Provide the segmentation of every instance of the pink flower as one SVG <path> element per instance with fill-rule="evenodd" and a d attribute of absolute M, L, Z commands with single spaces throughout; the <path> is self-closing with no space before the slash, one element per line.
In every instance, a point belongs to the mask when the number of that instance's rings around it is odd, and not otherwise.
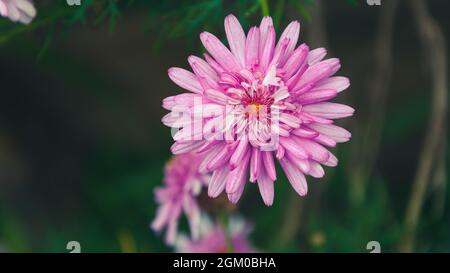
<path fill-rule="evenodd" d="M 27 24 L 30 23 L 36 14 L 36 10 L 32 4 L 31 0 L 0 0 L 0 15 L 4 17 L 8 17 L 11 21 L 15 22 L 19 22 Z"/>
<path fill-rule="evenodd" d="M 200 232 L 200 238 L 197 240 L 192 240 L 182 235 L 177 240 L 175 244 L 176 251 L 180 253 L 227 253 L 231 252 L 238 253 L 243 253 L 256 252 L 255 250 L 248 241 L 248 236 L 252 228 L 240 218 L 232 217 L 230 220 L 226 230 L 219 224 L 212 224 L 210 220 L 204 215 L 201 217 Z"/>
<path fill-rule="evenodd" d="M 274 157 L 279 161 L 290 183 L 299 195 L 304 196 L 307 192 L 306 174 L 317 178 L 325 175 L 322 166 L 337 166 L 337 158 L 323 146 L 335 147 L 337 143 L 349 141 L 351 133 L 333 124 L 335 119 L 351 116 L 354 111 L 351 107 L 342 104 L 327 102 L 349 86 L 349 80 L 344 77 L 332 76 L 340 69 L 340 60 L 333 58 L 324 60 L 327 51 L 323 48 L 310 50 L 306 43 L 296 47 L 301 25 L 296 21 L 290 23 L 277 41 L 271 17 L 264 17 L 259 27 L 252 27 L 246 36 L 235 15 L 225 17 L 225 30 L 230 50 L 213 34 L 206 32 L 200 33 L 200 39 L 209 53 L 204 55 L 205 60 L 195 56 L 189 56 L 188 61 L 194 73 L 181 68 L 170 68 L 168 74 L 172 81 L 189 92 L 163 99 L 163 107 L 171 111 L 162 120 L 164 124 L 178 130 L 173 136 L 175 141 L 171 149 L 174 154 L 194 151 L 207 153 L 200 166 L 200 173 L 213 172 L 208 191 L 209 196 L 216 197 L 225 190 L 231 202 L 236 203 L 242 194 L 250 173 L 249 182 L 257 183 L 264 202 L 268 206 L 272 205 L 274 197 L 274 182 L 277 178 Z"/>
<path fill-rule="evenodd" d="M 201 192 L 202 185 L 206 185 L 206 182 L 209 178 L 197 172 L 201 158 L 198 154 L 186 154 L 174 156 L 166 165 L 165 169 L 164 186 L 155 189 L 155 197 L 159 205 L 156 216 L 150 227 L 155 231 L 160 231 L 167 225 L 166 241 L 169 245 L 173 243 L 177 235 L 178 221 L 184 211 L 189 222 L 192 235 L 195 239 L 198 235 L 200 217 L 200 211 L 195 197 Z"/>

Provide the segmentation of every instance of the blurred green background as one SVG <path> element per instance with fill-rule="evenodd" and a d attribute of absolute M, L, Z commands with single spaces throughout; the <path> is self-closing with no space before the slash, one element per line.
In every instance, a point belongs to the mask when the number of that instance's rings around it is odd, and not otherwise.
<path fill-rule="evenodd" d="M 446 69 L 434 70 L 437 58 L 447 64 L 446 45 L 450 32 L 448 21 L 449 0 L 425 0 L 426 10 L 440 28 L 445 47 L 439 51 L 425 44 L 417 14 L 409 1 L 382 1 L 382 6 L 370 6 L 364 1 L 327 0 L 233 1 L 218 0 L 184 1 L 162 1 L 82 0 L 82 6 L 69 7 L 64 1 L 34 1 L 39 14 L 30 25 L 14 24 L 0 17 L 0 249 L 10 252 L 66 252 L 67 241 L 80 241 L 83 252 L 171 252 L 162 239 L 148 228 L 157 208 L 153 198 L 153 188 L 161 183 L 164 163 L 170 158 L 171 131 L 159 121 L 166 112 L 160 105 L 163 98 L 182 91 L 167 78 L 167 69 L 172 66 L 188 67 L 186 57 L 204 52 L 197 35 L 205 29 L 224 39 L 223 18 L 230 13 L 236 14 L 247 31 L 249 26 L 258 24 L 263 14 L 274 16 L 278 34 L 292 19 L 301 21 L 301 42 L 307 42 L 314 47 L 325 46 L 331 55 L 341 59 L 342 68 L 338 74 L 349 77 L 353 85 L 336 99 L 357 109 L 354 117 L 337 122 L 354 133 L 352 140 L 332 150 L 340 160 L 337 168 L 326 168 L 327 176 L 321 179 L 308 178 L 309 192 L 303 199 L 297 196 L 282 174 L 276 183 L 274 207 L 264 206 L 256 186 L 248 185 L 237 210 L 255 225 L 251 240 L 256 247 L 264 251 L 293 252 L 365 252 L 368 241 L 380 241 L 382 252 L 412 251 L 425 252 L 450 252 L 450 188 L 447 184 L 448 150 L 446 130 L 448 114 L 446 104 L 436 145 L 428 144 L 435 113 L 438 75 L 448 78 Z M 427 176 L 420 179 L 421 170 L 428 162 Z M 417 216 L 417 222 L 407 220 Z"/>

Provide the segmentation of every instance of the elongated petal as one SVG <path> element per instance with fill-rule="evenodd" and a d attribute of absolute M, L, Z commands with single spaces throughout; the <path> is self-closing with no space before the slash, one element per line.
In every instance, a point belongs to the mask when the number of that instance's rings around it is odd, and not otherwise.
<path fill-rule="evenodd" d="M 184 89 L 188 90 L 192 92 L 201 94 L 203 91 L 202 87 L 196 76 L 191 72 L 181 68 L 173 67 L 168 70 L 168 72 L 169 78 L 175 83 Z"/>
<path fill-rule="evenodd" d="M 193 141 L 191 142 L 184 143 L 182 142 L 176 142 L 171 146 L 171 150 L 173 154 L 181 154 L 189 152 L 194 150 L 198 148 L 204 144 L 204 141 Z"/>
<path fill-rule="evenodd" d="M 230 159 L 230 170 L 234 170 L 233 169 L 240 164 L 242 164 L 242 160 L 245 155 L 246 154 L 248 149 L 247 149 L 249 145 L 248 139 L 245 134 L 239 141 L 239 143 Z"/>
<path fill-rule="evenodd" d="M 274 50 L 275 42 L 275 31 L 273 27 L 274 26 L 270 26 L 267 32 L 267 36 L 264 45 L 263 43 L 263 48 L 262 52 L 260 56 L 260 62 L 261 66 L 264 71 L 268 68 L 268 66 L 272 59 Z"/>
<path fill-rule="evenodd" d="M 239 71 L 242 67 L 236 58 L 228 49 L 217 37 L 210 33 L 206 32 L 202 32 L 200 35 L 200 38 L 204 46 L 217 62 L 228 71 Z"/>
<path fill-rule="evenodd" d="M 294 21 L 289 24 L 281 35 L 278 43 L 276 47 L 275 52 L 276 52 L 281 49 L 282 45 L 282 41 L 287 38 L 289 41 L 289 43 L 283 55 L 280 59 L 282 65 L 285 61 L 290 55 L 296 46 L 298 40 L 300 29 L 300 24 L 298 21 Z"/>
<path fill-rule="evenodd" d="M 260 31 L 260 43 L 259 56 L 262 56 L 263 47 L 264 47 L 266 40 L 268 31 L 271 26 L 273 29 L 273 22 L 271 17 L 267 16 L 264 16 L 262 20 L 259 27 Z"/>
<path fill-rule="evenodd" d="M 217 153 L 223 149 L 224 144 L 218 144 L 210 149 L 206 154 L 204 158 L 200 164 L 199 167 L 198 172 L 204 174 L 209 172 L 209 171 L 207 167 L 213 158 L 217 156 Z"/>
<path fill-rule="evenodd" d="M 208 170 L 213 171 L 225 164 L 230 158 L 232 154 L 232 151 L 229 150 L 227 146 L 224 146 L 221 151 L 217 154 L 217 156 L 213 158 L 207 166 Z"/>
<path fill-rule="evenodd" d="M 337 142 L 344 142 L 348 141 L 351 137 L 351 133 L 345 129 L 341 127 L 331 124 L 319 124 L 315 123 L 317 124 L 312 124 L 307 127 L 309 127 L 314 130 L 320 133 L 328 136 L 332 138 Z"/>
<path fill-rule="evenodd" d="M 252 148 L 252 152 L 250 164 L 250 182 L 255 182 L 257 178 L 258 178 L 262 168 L 261 167 L 262 164 L 261 151 L 259 151 L 259 148 Z"/>
<path fill-rule="evenodd" d="M 246 67 L 255 69 L 258 64 L 259 64 L 259 57 L 260 35 L 260 31 L 258 27 L 252 27 L 249 32 L 247 37 L 246 44 L 245 54 L 246 60 Z"/>
<path fill-rule="evenodd" d="M 300 145 L 291 138 L 282 137 L 281 139 L 280 137 L 280 144 L 287 150 L 291 152 L 297 157 L 302 159 L 306 159 L 308 158 L 308 154 L 303 145 Z"/>
<path fill-rule="evenodd" d="M 250 157 L 250 153 L 247 149 L 246 153 L 243 158 L 241 164 L 236 167 L 235 169 L 230 172 L 228 177 L 227 177 L 225 189 L 228 194 L 233 193 L 237 191 L 241 185 L 241 183 L 245 183 L 246 182 L 244 178 L 242 177 L 247 177 L 248 168 Z"/>
<path fill-rule="evenodd" d="M 301 196 L 303 196 L 307 194 L 307 189 L 308 191 L 307 183 L 304 174 L 290 162 L 286 157 L 279 161 L 290 183 L 296 192 Z"/>
<path fill-rule="evenodd" d="M 338 162 L 338 159 L 331 153 L 329 153 L 329 155 L 328 160 L 324 163 L 323 164 L 330 167 L 334 167 L 337 166 Z"/>
<path fill-rule="evenodd" d="M 274 183 L 265 172 L 264 170 L 263 170 L 258 178 L 257 182 L 260 193 L 262 198 L 264 202 L 267 206 L 271 206 L 273 204 L 274 196 Z"/>
<path fill-rule="evenodd" d="M 226 34 L 230 47 L 231 51 L 240 63 L 242 67 L 245 67 L 245 51 L 246 37 L 241 25 L 238 20 L 234 15 L 230 14 L 225 19 L 225 30 Z"/>
<path fill-rule="evenodd" d="M 192 237 L 194 240 L 198 239 L 200 234 L 199 233 L 201 215 L 200 210 L 196 201 L 194 197 L 190 196 L 188 197 L 183 199 L 183 210 L 184 212 L 187 216 Z"/>
<path fill-rule="evenodd" d="M 263 151 L 265 152 L 262 152 L 262 158 L 265 170 L 270 179 L 274 181 L 276 180 L 276 171 L 274 162 L 272 154 L 272 152 L 267 151 Z"/>
<path fill-rule="evenodd" d="M 318 83 L 317 84 L 313 90 L 317 88 L 318 89 L 333 89 L 337 91 L 337 92 L 341 92 L 346 89 L 350 86 L 350 82 L 348 78 L 344 77 L 336 76 L 335 77 L 331 77 L 323 80 Z"/>
<path fill-rule="evenodd" d="M 203 55 L 208 64 L 215 70 L 218 75 L 219 75 L 224 72 L 225 72 L 224 68 L 212 58 L 209 54 L 205 53 Z"/>
<path fill-rule="evenodd" d="M 332 98 L 336 97 L 337 93 L 337 91 L 332 89 L 317 89 L 315 90 L 311 90 L 298 96 L 297 99 L 302 105 L 311 104 L 320 102 L 332 99 Z"/>
<path fill-rule="evenodd" d="M 312 177 L 319 178 L 323 177 L 325 174 L 324 170 L 320 164 L 314 161 L 309 161 L 310 168 L 308 174 L 312 176 Z"/>
<path fill-rule="evenodd" d="M 285 72 L 284 79 L 288 79 L 297 72 L 300 67 L 305 63 L 306 58 L 308 54 L 309 48 L 306 44 L 302 44 L 297 48 L 287 60 L 283 68 Z"/>
<path fill-rule="evenodd" d="M 151 228 L 155 231 L 160 231 L 168 221 L 170 219 L 171 211 L 171 203 L 163 203 L 162 205 L 158 207 L 155 219 L 153 220 L 151 224 Z"/>
<path fill-rule="evenodd" d="M 314 141 L 308 139 L 300 138 L 295 138 L 295 142 L 296 142 L 298 146 L 302 147 L 303 150 L 307 152 L 308 157 L 316 161 L 323 163 L 327 161 L 329 159 L 330 153 L 327 149 L 322 146 Z"/>
<path fill-rule="evenodd" d="M 346 105 L 336 103 L 326 102 L 319 102 L 321 103 L 307 105 L 303 107 L 303 111 L 316 116 L 328 119 L 335 119 L 347 117 L 352 116 L 354 112 L 354 109 Z"/>
<path fill-rule="evenodd" d="M 230 98 L 230 97 L 221 91 L 220 91 L 213 89 L 207 89 L 205 92 L 205 94 L 208 98 L 209 99 L 215 102 L 219 103 L 225 106 Z"/>
<path fill-rule="evenodd" d="M 327 53 L 327 50 L 324 48 L 316 48 L 318 49 L 311 50 L 308 55 L 308 59 L 307 60 L 309 65 L 313 65 L 323 60 Z"/>
<path fill-rule="evenodd" d="M 197 56 L 192 55 L 188 57 L 188 61 L 191 66 L 192 67 L 194 72 L 199 76 L 203 76 L 207 77 L 212 80 L 217 82 L 219 78 L 217 74 L 211 66 L 205 61 Z M 196 64 L 196 66 L 193 65 Z"/>
<path fill-rule="evenodd" d="M 320 133 L 313 131 L 315 130 L 310 130 L 306 128 L 301 127 L 301 128 L 296 129 L 292 131 L 292 134 L 302 137 L 307 138 L 314 138 L 318 136 L 319 134 Z"/>
<path fill-rule="evenodd" d="M 223 167 L 213 172 L 208 188 L 208 195 L 213 198 L 214 198 L 220 195 L 223 191 L 225 187 L 225 182 L 227 177 L 229 173 L 228 167 L 227 166 L 223 166 Z"/>
<path fill-rule="evenodd" d="M 322 134 L 320 134 L 313 140 L 316 141 L 318 143 L 328 147 L 336 147 L 337 142 L 333 139 L 332 138 Z"/>

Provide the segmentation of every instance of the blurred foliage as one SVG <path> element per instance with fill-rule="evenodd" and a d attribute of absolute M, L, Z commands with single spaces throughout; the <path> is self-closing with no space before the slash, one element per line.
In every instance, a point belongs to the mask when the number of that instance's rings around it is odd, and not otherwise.
<path fill-rule="evenodd" d="M 163 45 L 170 40 L 184 38 L 194 47 L 198 46 L 197 34 L 202 30 L 223 34 L 223 17 L 232 12 L 244 15 L 240 19 L 245 29 L 252 23 L 257 22 L 262 15 L 272 15 L 277 29 L 299 15 L 303 20 L 311 20 L 309 10 L 314 4 L 314 0 L 286 0 L 274 1 L 264 0 L 242 1 L 209 0 L 189 1 L 102 0 L 82 0 L 82 7 L 70 7 L 62 1 L 41 1 L 37 2 L 38 16 L 30 25 L 14 24 L 5 19 L 0 19 L 0 47 L 17 47 L 14 37 L 38 33 L 39 45 L 21 45 L 20 50 L 25 59 L 39 58 L 41 66 L 48 68 L 67 84 L 101 99 L 114 107 L 122 107 L 131 112 L 133 105 L 126 104 L 126 95 L 110 79 L 74 57 L 64 55 L 52 46 L 52 41 L 66 36 L 74 26 L 79 24 L 94 27 L 106 26 L 112 34 L 124 13 L 146 13 L 141 30 L 157 37 L 153 45 L 156 50 L 164 50 Z M 83 166 L 81 191 L 82 201 L 79 209 L 80 213 L 58 225 L 47 224 L 43 232 L 37 235 L 13 211 L 5 202 L 0 202 L 0 242 L 10 251 L 66 252 L 65 245 L 70 240 L 80 240 L 83 252 L 143 252 L 172 251 L 163 244 L 162 237 L 152 233 L 148 227 L 156 209 L 151 190 L 161 182 L 164 162 L 169 158 L 169 151 L 163 150 L 169 146 L 170 139 L 162 140 L 168 133 L 167 127 L 157 142 L 168 144 L 161 147 L 161 153 L 157 156 L 141 151 L 132 150 L 104 136 L 95 139 L 95 148 Z M 303 198 L 300 202 L 303 208 L 299 233 L 286 245 L 281 245 L 276 234 L 287 212 L 293 209 L 287 201 L 293 192 L 289 183 L 282 174 L 276 183 L 275 200 L 273 207 L 264 207 L 255 185 L 248 185 L 240 204 L 242 213 L 255 225 L 252 240 L 261 250 L 299 252 L 313 251 L 318 252 L 338 251 L 351 252 L 366 252 L 366 243 L 373 240 L 380 241 L 383 253 L 397 251 L 397 243 L 401 235 L 403 211 L 409 185 L 403 181 L 389 181 L 384 173 L 378 172 L 369 180 L 367 200 L 359 206 L 349 204 L 347 187 L 352 176 L 345 167 L 348 156 L 343 148 L 336 151 L 341 164 L 335 169 L 326 168 L 327 174 L 325 181 L 308 178 L 311 195 L 318 191 L 317 183 L 326 183 L 326 189 L 320 197 L 320 206 L 308 206 L 309 198 Z M 406 141 L 417 138 L 425 126 L 429 112 L 429 98 L 421 92 L 415 95 L 406 96 L 400 106 L 388 108 L 386 123 L 382 134 L 384 150 L 393 150 Z M 418 237 L 427 239 L 419 242 L 419 251 L 450 251 L 450 216 L 424 212 Z M 393 159 L 415 165 L 415 158 L 408 154 L 399 154 Z M 448 214 L 448 201 L 450 197 L 450 187 L 446 187 L 444 212 Z M 340 0 L 348 5 L 357 6 L 363 2 L 355 0 Z M 429 199 L 424 209 L 431 212 L 434 205 Z M 405 181 L 411 174 L 398 176 Z M 395 173 L 398 166 L 387 166 Z M 182 228 L 187 226 L 183 221 Z"/>

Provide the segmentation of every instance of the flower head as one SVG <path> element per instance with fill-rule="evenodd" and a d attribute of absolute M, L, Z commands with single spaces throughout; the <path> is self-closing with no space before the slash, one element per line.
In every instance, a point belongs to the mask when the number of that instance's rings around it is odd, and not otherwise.
<path fill-rule="evenodd" d="M 177 235 L 178 221 L 184 211 L 185 216 L 186 215 L 189 222 L 192 235 L 195 239 L 198 233 L 200 218 L 200 211 L 195 197 L 200 193 L 202 186 L 206 184 L 208 177 L 199 173 L 198 169 L 201 158 L 199 155 L 187 153 L 175 156 L 166 164 L 165 170 L 164 185 L 155 189 L 155 197 L 159 205 L 156 216 L 151 225 L 152 229 L 156 231 L 160 231 L 167 225 L 166 241 L 169 245 L 173 243 Z"/>
<path fill-rule="evenodd" d="M 225 229 L 222 225 L 212 223 L 204 214 L 201 219 L 199 239 L 195 240 L 190 239 L 182 235 L 178 238 L 175 244 L 176 251 L 182 253 L 226 253 L 230 252 L 239 253 L 257 252 L 250 244 L 248 240 L 248 236 L 251 231 L 251 228 L 249 224 L 243 221 L 243 219 L 235 217 L 231 217 L 228 225 Z"/>
<path fill-rule="evenodd" d="M 325 174 L 321 165 L 337 166 L 337 158 L 323 146 L 334 147 L 337 143 L 349 141 L 351 135 L 348 131 L 333 124 L 335 119 L 351 116 L 354 111 L 351 107 L 337 103 L 327 102 L 349 86 L 349 80 L 344 77 L 332 76 L 340 69 L 340 61 L 335 58 L 324 60 L 327 51 L 323 48 L 311 50 L 305 43 L 296 47 L 301 25 L 295 21 L 289 24 L 277 41 L 271 17 L 264 17 L 259 27 L 252 27 L 246 36 L 236 17 L 230 15 L 225 18 L 225 30 L 230 49 L 223 45 L 217 37 L 207 32 L 200 33 L 200 39 L 209 53 L 204 55 L 205 60 L 191 55 L 188 60 L 193 72 L 180 68 L 171 68 L 168 72 L 169 76 L 176 84 L 191 92 L 165 98 L 162 107 L 172 111 L 163 118 L 162 122 L 178 131 L 173 135 L 175 142 L 171 149 L 174 155 L 192 151 L 205 152 L 206 156 L 200 165 L 200 173 L 213 172 L 207 193 L 214 198 L 225 190 L 231 202 L 236 203 L 242 194 L 249 174 L 249 182 L 257 183 L 265 205 L 272 205 L 274 196 L 274 182 L 277 178 L 274 157 L 279 161 L 289 181 L 298 194 L 302 196 L 308 192 L 304 174 L 320 178 Z"/>
<path fill-rule="evenodd" d="M 36 10 L 31 0 L 0 0 L 0 15 L 4 17 L 8 17 L 11 21 L 15 22 L 19 22 L 27 24 L 34 18 L 36 14 Z"/>

